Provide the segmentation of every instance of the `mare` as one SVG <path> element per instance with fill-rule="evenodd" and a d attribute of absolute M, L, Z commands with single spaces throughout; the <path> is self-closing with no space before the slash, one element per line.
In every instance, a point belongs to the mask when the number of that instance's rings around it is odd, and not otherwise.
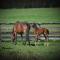
<path fill-rule="evenodd" d="M 30 26 L 30 24 L 26 22 L 21 22 L 17 21 L 14 25 L 12 31 L 12 37 L 13 43 L 14 41 L 16 45 L 17 38 L 17 34 L 20 34 L 21 36 L 21 40 L 23 40 L 23 34 L 25 33 L 26 36 L 25 45 L 27 40 L 30 46 L 29 34 Z"/>

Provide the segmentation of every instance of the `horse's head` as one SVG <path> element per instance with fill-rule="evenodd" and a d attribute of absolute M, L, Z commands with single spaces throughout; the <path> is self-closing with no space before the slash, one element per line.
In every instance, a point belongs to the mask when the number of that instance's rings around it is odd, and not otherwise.
<path fill-rule="evenodd" d="M 36 23 L 33 23 L 32 26 L 33 28 L 37 28 L 37 27 Z"/>
<path fill-rule="evenodd" d="M 28 23 L 26 23 L 27 26 L 30 31 L 30 24 Z"/>

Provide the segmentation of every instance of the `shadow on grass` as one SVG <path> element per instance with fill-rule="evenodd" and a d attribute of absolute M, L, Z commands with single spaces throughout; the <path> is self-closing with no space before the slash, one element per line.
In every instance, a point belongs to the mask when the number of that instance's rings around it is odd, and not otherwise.
<path fill-rule="evenodd" d="M 13 53 L 8 54 L 10 55 L 6 54 L 2 54 L 2 56 L 0 53 L 0 60 L 60 60 L 60 54 L 58 55 L 56 55 L 56 53 L 51 56 L 51 55 L 44 56 L 35 54 L 31 54 L 25 55 L 27 54 L 19 54 L 19 55 L 15 52 L 11 52 Z"/>
<path fill-rule="evenodd" d="M 10 47 L 2 47 L 2 49 L 13 49 Z"/>
<path fill-rule="evenodd" d="M 44 44 L 37 44 L 37 46 L 44 46 Z M 30 44 L 31 46 L 35 46 L 35 44 Z"/>

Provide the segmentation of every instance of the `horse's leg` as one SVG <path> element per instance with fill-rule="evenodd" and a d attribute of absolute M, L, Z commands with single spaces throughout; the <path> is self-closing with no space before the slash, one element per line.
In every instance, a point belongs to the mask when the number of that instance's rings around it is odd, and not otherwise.
<path fill-rule="evenodd" d="M 48 34 L 46 34 L 46 41 L 47 47 L 49 45 L 48 40 Z"/>
<path fill-rule="evenodd" d="M 48 34 L 47 33 L 46 38 L 47 36 L 47 43 L 49 39 Z"/>
<path fill-rule="evenodd" d="M 21 32 L 21 40 L 23 40 L 23 34 Z"/>
<path fill-rule="evenodd" d="M 12 33 L 12 42 L 16 41 L 15 40 L 15 35 L 16 34 Z"/>
<path fill-rule="evenodd" d="M 46 38 L 45 34 L 43 34 L 45 38 L 45 41 L 44 46 L 46 46 Z"/>
<path fill-rule="evenodd" d="M 16 33 L 13 33 L 13 44 L 15 42 L 16 45 L 16 41 L 17 37 Z"/>
<path fill-rule="evenodd" d="M 30 46 L 29 34 L 29 32 L 27 32 L 26 37 L 26 42 L 27 40 Z"/>
<path fill-rule="evenodd" d="M 30 44 L 29 34 L 29 30 L 27 30 L 26 33 L 26 42 L 27 40 L 30 46 Z"/>
<path fill-rule="evenodd" d="M 36 41 L 35 39 L 35 47 L 37 45 L 38 39 L 38 33 L 35 37 Z"/>
<path fill-rule="evenodd" d="M 28 32 L 27 39 L 30 46 L 29 34 Z"/>
<path fill-rule="evenodd" d="M 22 44 L 25 44 L 23 40 L 23 33 L 19 34 L 21 35 L 21 41 L 23 41 Z"/>
<path fill-rule="evenodd" d="M 38 34 L 37 37 L 37 42 L 38 46 L 41 39 L 40 38 L 40 34 Z"/>
<path fill-rule="evenodd" d="M 48 46 L 48 35 L 46 34 L 44 34 L 45 40 L 45 44 L 44 45 Z"/>
<path fill-rule="evenodd" d="M 15 46 L 17 43 L 17 32 L 15 35 Z"/>

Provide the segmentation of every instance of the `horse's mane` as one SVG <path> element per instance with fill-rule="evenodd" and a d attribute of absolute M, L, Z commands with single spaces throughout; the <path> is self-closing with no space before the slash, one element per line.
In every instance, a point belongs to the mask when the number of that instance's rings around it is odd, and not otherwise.
<path fill-rule="evenodd" d="M 33 23 L 33 28 L 37 28 L 36 29 L 38 28 L 36 23 Z"/>

